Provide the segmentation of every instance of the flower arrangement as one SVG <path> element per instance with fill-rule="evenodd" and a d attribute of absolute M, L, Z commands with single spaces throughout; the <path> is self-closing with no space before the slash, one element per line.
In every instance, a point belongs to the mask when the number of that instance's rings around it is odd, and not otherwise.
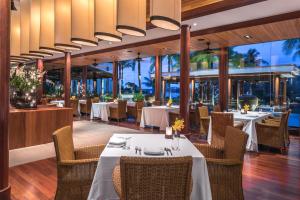
<path fill-rule="evenodd" d="M 250 110 L 250 106 L 246 104 L 245 103 L 244 107 L 243 107 L 246 112 Z"/>
<path fill-rule="evenodd" d="M 71 96 L 70 100 L 71 99 L 72 100 L 76 100 L 76 96 Z"/>
<path fill-rule="evenodd" d="M 184 120 L 183 119 L 179 119 L 177 117 L 172 127 L 175 132 L 179 131 L 183 131 L 182 130 L 184 127 Z"/>
<path fill-rule="evenodd" d="M 167 106 L 170 107 L 171 107 L 171 106 L 173 103 L 172 97 L 171 99 L 170 97 L 167 103 Z"/>
<path fill-rule="evenodd" d="M 41 85 L 41 81 L 45 73 L 41 71 L 35 67 L 31 67 L 25 68 L 24 64 L 23 66 L 18 67 L 14 68 L 11 68 L 10 73 L 10 90 L 12 91 L 11 100 L 12 105 L 13 105 L 18 108 L 34 108 L 37 106 L 36 99 L 36 94 L 37 88 Z"/>

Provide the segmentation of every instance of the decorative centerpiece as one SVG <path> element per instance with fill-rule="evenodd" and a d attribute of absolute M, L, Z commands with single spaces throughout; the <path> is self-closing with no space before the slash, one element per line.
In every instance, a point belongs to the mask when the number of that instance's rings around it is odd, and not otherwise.
<path fill-rule="evenodd" d="M 175 138 L 176 136 L 180 136 L 181 135 L 177 133 L 181 131 L 182 131 L 184 127 L 184 121 L 183 119 L 179 119 L 177 117 L 172 127 L 175 132 L 174 136 L 175 134 Z"/>
<path fill-rule="evenodd" d="M 170 107 L 172 106 L 173 102 L 171 98 L 170 97 L 167 103 L 167 106 Z"/>
<path fill-rule="evenodd" d="M 43 77 L 45 72 L 39 71 L 41 70 L 34 68 L 36 67 L 25 68 L 25 66 L 19 66 L 21 67 L 11 68 L 10 73 L 10 89 L 12 93 L 11 96 L 11 104 L 17 108 L 23 109 L 26 108 L 36 108 L 37 106 L 36 98 L 37 88 L 41 85 L 41 81 Z"/>
<path fill-rule="evenodd" d="M 245 104 L 243 108 L 242 110 L 241 108 L 241 114 L 248 114 L 246 113 L 250 110 L 250 106 L 246 104 Z"/>
<path fill-rule="evenodd" d="M 70 100 L 76 100 L 76 96 L 74 95 L 72 96 L 71 96 Z"/>
<path fill-rule="evenodd" d="M 132 100 L 135 102 L 139 102 L 144 101 L 144 96 L 141 92 L 139 93 L 135 93 Z"/>

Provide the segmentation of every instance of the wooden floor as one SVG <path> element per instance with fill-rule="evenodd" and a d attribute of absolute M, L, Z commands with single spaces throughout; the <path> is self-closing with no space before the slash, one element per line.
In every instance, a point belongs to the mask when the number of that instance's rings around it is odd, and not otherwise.
<path fill-rule="evenodd" d="M 243 175 L 243 182 L 245 198 L 247 200 L 265 199 L 276 200 L 300 200 L 300 136 L 291 136 L 291 143 L 289 148 L 288 155 L 282 155 L 276 152 L 266 151 L 259 153 L 247 153 L 245 157 Z M 54 198 L 56 187 L 56 167 L 55 158 L 43 160 L 15 167 L 10 169 L 10 181 L 12 189 L 12 200 L 46 200 Z M 126 123 L 110 123 L 130 128 L 140 129 L 133 123 Z"/>

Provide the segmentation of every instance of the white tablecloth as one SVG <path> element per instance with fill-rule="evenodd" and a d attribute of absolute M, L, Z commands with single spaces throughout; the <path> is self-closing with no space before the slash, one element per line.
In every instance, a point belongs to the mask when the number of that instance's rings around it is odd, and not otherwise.
<path fill-rule="evenodd" d="M 234 115 L 234 120 L 237 121 L 243 121 L 244 124 L 243 131 L 247 133 L 249 136 L 246 147 L 248 151 L 258 151 L 258 146 L 256 130 L 255 123 L 257 122 L 261 122 L 262 120 L 267 118 L 267 117 L 272 115 L 271 113 L 259 112 L 249 112 L 246 114 L 242 114 L 239 112 L 232 112 Z M 208 142 L 210 145 L 211 141 L 212 131 L 211 120 L 210 121 L 208 135 Z"/>
<path fill-rule="evenodd" d="M 119 164 L 119 160 L 121 156 L 141 156 L 135 154 L 135 146 L 138 146 L 142 148 L 148 147 L 155 148 L 166 147 L 170 147 L 171 140 L 165 139 L 165 136 L 162 134 L 115 134 L 111 137 L 131 137 L 130 141 L 131 145 L 130 150 L 124 150 L 121 148 L 110 148 L 106 147 L 102 153 L 100 157 L 91 188 L 88 199 L 91 200 L 115 200 L 119 199 L 114 189 L 112 178 L 112 173 L 115 166 Z M 188 156 L 192 156 L 193 158 L 192 176 L 193 182 L 193 186 L 191 196 L 192 200 L 212 200 L 211 193 L 210 184 L 208 174 L 207 165 L 204 157 L 194 146 L 188 139 L 182 138 L 184 139 L 180 139 L 180 151 L 172 151 L 173 157 Z M 168 157 L 166 155 L 159 157 Z"/>
<path fill-rule="evenodd" d="M 49 102 L 51 103 L 49 104 L 56 104 L 57 107 L 64 107 L 64 100 L 54 100 Z"/>
<path fill-rule="evenodd" d="M 153 106 L 151 107 L 143 107 L 142 112 L 141 118 L 140 127 L 145 127 L 146 125 L 151 126 L 160 127 L 160 130 L 165 130 L 169 125 L 169 113 L 170 111 L 179 113 L 179 106 L 174 106 L 170 107 L 164 106 Z"/>
<path fill-rule="evenodd" d="M 108 121 L 108 118 L 110 115 L 109 107 L 112 106 L 117 106 L 117 104 L 113 102 L 100 102 L 98 103 L 92 103 L 90 118 L 91 119 L 95 118 L 94 117 L 103 119 L 101 120 L 103 121 Z"/>

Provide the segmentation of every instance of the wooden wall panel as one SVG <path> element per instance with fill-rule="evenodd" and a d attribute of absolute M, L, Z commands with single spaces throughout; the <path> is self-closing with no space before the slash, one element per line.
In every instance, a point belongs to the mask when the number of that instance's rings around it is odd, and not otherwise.
<path fill-rule="evenodd" d="M 71 108 L 60 108 L 52 107 L 47 108 L 38 108 L 37 110 L 33 110 L 11 109 L 9 116 L 9 149 L 14 149 L 36 145 L 52 142 L 52 135 L 54 131 L 64 126 L 68 125 L 72 126 L 73 122 L 73 112 Z"/>

